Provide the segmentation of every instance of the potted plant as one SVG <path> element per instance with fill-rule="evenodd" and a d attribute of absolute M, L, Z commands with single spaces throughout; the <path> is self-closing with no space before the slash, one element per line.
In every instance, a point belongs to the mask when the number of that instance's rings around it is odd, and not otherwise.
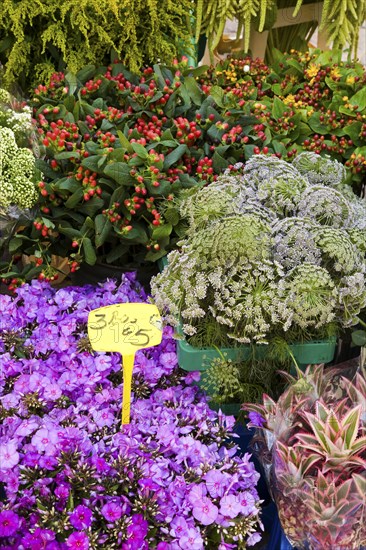
<path fill-rule="evenodd" d="M 256 359 L 244 381 L 257 383 L 265 362 L 272 358 L 272 376 L 281 355 L 288 358 L 294 356 L 297 362 L 303 364 L 332 361 L 334 355 L 336 334 L 358 322 L 358 315 L 366 303 L 365 271 L 365 255 L 353 239 L 353 233 L 357 228 L 359 198 L 354 194 L 349 198 L 336 188 L 341 184 L 344 173 L 341 164 L 304 152 L 293 166 L 274 157 L 254 156 L 238 171 L 230 171 L 205 188 L 189 191 L 182 196 L 177 207 L 186 221 L 185 238 L 181 240 L 179 249 L 171 252 L 167 258 L 168 264 L 152 282 L 153 298 L 170 323 L 178 327 L 183 339 L 178 341 L 178 355 L 182 366 L 188 370 L 207 370 L 207 361 L 219 357 L 218 348 L 231 360 L 243 362 Z M 270 376 L 266 376 L 267 391 L 275 391 L 276 386 Z"/>
<path fill-rule="evenodd" d="M 306 548 L 310 550 L 332 550 L 336 548 L 359 549 L 366 544 L 365 516 L 366 512 L 365 494 L 366 490 L 365 470 L 366 466 L 366 425 L 365 421 L 366 407 L 366 379 L 360 371 L 350 378 L 345 378 L 343 369 L 326 369 L 321 365 L 309 367 L 304 374 L 298 371 L 298 378 L 288 377 L 291 384 L 276 402 L 267 395 L 263 396 L 263 405 L 254 404 L 243 406 L 249 411 L 250 425 L 258 428 L 254 443 L 267 474 L 270 488 L 276 502 L 281 523 L 288 540 L 297 548 Z"/>

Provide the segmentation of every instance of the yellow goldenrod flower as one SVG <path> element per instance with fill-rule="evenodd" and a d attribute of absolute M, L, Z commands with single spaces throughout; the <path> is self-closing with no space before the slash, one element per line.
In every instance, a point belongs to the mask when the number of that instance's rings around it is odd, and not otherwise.
<path fill-rule="evenodd" d="M 348 76 L 346 80 L 346 83 L 351 85 L 354 84 L 355 80 L 355 77 L 353 76 Z"/>

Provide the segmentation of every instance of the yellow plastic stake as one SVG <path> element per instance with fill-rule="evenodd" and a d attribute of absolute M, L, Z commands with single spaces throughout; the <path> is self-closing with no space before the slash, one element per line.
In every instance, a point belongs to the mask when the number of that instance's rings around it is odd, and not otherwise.
<path fill-rule="evenodd" d="M 90 312 L 88 318 L 88 335 L 93 349 L 97 351 L 112 352 L 118 352 L 122 354 L 123 379 L 122 425 L 130 423 L 131 387 L 135 354 L 137 350 L 149 348 L 160 344 L 162 339 L 162 323 L 160 313 L 155 305 L 142 303 L 124 303 L 99 308 Z"/>

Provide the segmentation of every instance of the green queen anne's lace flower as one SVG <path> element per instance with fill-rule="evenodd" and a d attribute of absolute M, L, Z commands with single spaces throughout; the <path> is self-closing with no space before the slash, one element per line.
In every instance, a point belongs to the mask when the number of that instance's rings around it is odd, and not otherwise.
<path fill-rule="evenodd" d="M 312 186 L 317 184 L 331 186 L 336 186 L 342 183 L 346 178 L 346 169 L 341 163 L 327 156 L 322 156 L 313 152 L 303 152 L 294 158 L 292 165 L 302 174 L 303 174 Z"/>
<path fill-rule="evenodd" d="M 360 251 L 353 243 L 346 230 L 330 227 L 323 226 L 315 228 L 313 232 L 315 241 L 322 254 L 322 266 L 326 268 L 337 277 L 340 274 L 351 274 L 352 272 L 365 270 L 365 261 Z"/>
<path fill-rule="evenodd" d="M 285 173 L 282 175 L 277 174 L 277 175 L 262 180 L 258 182 L 257 198 L 267 207 L 274 211 L 278 216 L 282 217 L 294 213 L 302 196 L 302 194 L 308 185 L 306 180 L 300 174 L 296 175 Z"/>
<path fill-rule="evenodd" d="M 240 215 L 234 215 L 225 217 L 212 223 L 204 229 L 196 233 L 189 241 L 189 248 L 195 251 L 200 260 L 203 269 L 219 266 L 229 266 L 235 263 L 237 259 L 246 258 L 249 260 L 267 258 L 270 253 L 270 226 L 268 222 L 258 215 L 250 212 Z"/>
<path fill-rule="evenodd" d="M 342 228 L 350 227 L 353 222 L 353 209 L 351 203 L 337 190 L 325 186 L 315 185 L 307 188 L 302 195 L 301 201 L 299 202 L 297 215 L 300 217 L 307 217 L 311 218 L 319 224 Z"/>
<path fill-rule="evenodd" d="M 285 302 L 287 307 L 291 312 L 289 320 L 292 324 L 304 329 L 310 327 L 319 328 L 328 324 L 334 319 L 337 300 L 337 291 L 334 283 L 328 271 L 321 267 L 309 263 L 305 263 L 296 267 L 288 273 L 280 283 L 279 288 L 279 294 Z"/>

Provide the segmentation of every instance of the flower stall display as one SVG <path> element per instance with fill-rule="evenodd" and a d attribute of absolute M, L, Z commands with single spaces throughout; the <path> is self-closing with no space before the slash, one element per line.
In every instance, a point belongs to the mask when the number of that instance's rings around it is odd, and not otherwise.
<path fill-rule="evenodd" d="M 364 233 L 366 220 L 365 201 L 354 194 L 348 186 L 343 194 L 344 167 L 335 161 L 304 151 L 292 165 L 273 157 L 255 155 L 245 165 L 220 177 L 206 188 L 191 190 L 182 194 L 176 205 L 182 218 L 186 220 L 185 237 L 179 244 L 179 248 L 167 256 L 167 266 L 152 281 L 153 300 L 172 325 L 177 327 L 190 345 L 199 348 L 228 348 L 243 345 L 254 346 L 258 360 L 267 352 L 278 358 L 279 353 L 286 353 L 289 344 L 329 338 L 358 323 L 360 311 L 366 306 L 365 249 L 358 238 Z M 269 392 L 276 388 L 269 374 L 265 382 Z M 244 369 L 247 383 L 251 381 L 251 370 Z M 217 393 L 225 394 L 222 384 Z"/>
<path fill-rule="evenodd" d="M 134 275 L 128 273 L 119 285 L 110 280 L 97 287 L 69 287 L 56 290 L 44 282 L 34 281 L 17 289 L 14 297 L 0 295 L 1 312 L 0 353 L 1 370 L 0 387 L 0 479 L 7 495 L 0 504 L 0 547 L 13 548 L 59 550 L 78 549 L 133 550 L 155 548 L 159 550 L 246 548 L 260 540 L 260 503 L 256 489 L 259 476 L 250 460 L 250 455 L 237 456 L 237 445 L 230 441 L 234 419 L 211 411 L 198 387 L 193 384 L 197 374 L 182 375 L 178 369 L 172 330 L 166 327 L 161 345 L 137 353 L 134 373 L 131 423 L 121 428 L 121 392 L 122 378 L 119 354 L 92 353 L 85 329 L 89 311 L 110 304 L 146 301 L 146 295 L 134 281 Z"/>
<path fill-rule="evenodd" d="M 249 412 L 250 426 L 259 428 L 255 440 L 255 445 L 266 469 L 272 493 L 276 502 L 282 526 L 289 541 L 298 549 L 321 550 L 331 550 L 342 548 L 358 550 L 366 544 L 365 516 L 366 512 L 366 481 L 365 477 L 366 461 L 366 381 L 364 375 L 359 372 L 349 378 L 344 377 L 342 369 L 326 369 L 322 366 L 309 367 L 303 375 L 300 371 L 298 378 L 290 378 L 290 386 L 275 403 L 268 395 L 263 395 L 263 405 L 244 405 Z"/>
<path fill-rule="evenodd" d="M 76 74 L 55 73 L 47 84 L 38 85 L 32 102 L 40 139 L 42 159 L 38 163 L 44 177 L 39 187 L 40 212 L 17 233 L 17 238 L 10 243 L 11 255 L 27 254 L 30 258 L 41 253 L 43 263 L 32 267 L 34 276 L 49 276 L 43 268 L 49 264 L 52 254 L 64 258 L 73 273 L 82 265 L 108 264 L 121 268 L 147 266 L 147 262 L 155 262 L 173 248 L 182 232 L 181 221 L 172 201 L 181 189 L 205 185 L 213 181 L 228 167 L 260 153 L 273 154 L 291 161 L 304 150 L 329 155 L 347 165 L 347 182 L 360 195 L 365 168 L 364 89 L 364 68 L 358 63 L 342 64 L 339 53 L 280 54 L 272 69 L 258 59 L 229 60 L 218 67 L 190 69 L 186 60 L 171 66 L 157 65 L 145 69 L 142 74 L 132 73 L 119 63 L 99 68 L 87 66 Z M 19 282 L 25 279 L 21 264 L 14 266 Z M 5 265 L 1 272 L 3 279 L 8 269 Z"/>

